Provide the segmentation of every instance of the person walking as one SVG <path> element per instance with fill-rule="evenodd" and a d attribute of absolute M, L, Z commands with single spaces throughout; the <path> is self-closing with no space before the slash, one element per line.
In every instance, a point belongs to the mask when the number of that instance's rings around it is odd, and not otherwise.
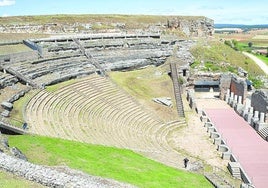
<path fill-rule="evenodd" d="M 189 159 L 188 158 L 184 158 L 183 162 L 184 160 L 184 166 L 186 169 L 189 161 Z"/>

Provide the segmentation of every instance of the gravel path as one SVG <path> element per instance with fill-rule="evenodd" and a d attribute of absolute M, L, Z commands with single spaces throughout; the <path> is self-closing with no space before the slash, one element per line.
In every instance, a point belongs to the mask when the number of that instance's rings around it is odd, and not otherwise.
<path fill-rule="evenodd" d="M 264 62 L 255 56 L 247 52 L 243 52 L 243 54 L 247 56 L 253 60 L 268 76 L 268 67 L 265 62 Z"/>

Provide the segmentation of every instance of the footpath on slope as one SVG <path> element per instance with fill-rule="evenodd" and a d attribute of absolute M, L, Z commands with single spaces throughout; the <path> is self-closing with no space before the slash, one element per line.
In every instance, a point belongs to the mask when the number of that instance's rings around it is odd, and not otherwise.
<path fill-rule="evenodd" d="M 261 60 L 255 56 L 247 52 L 243 52 L 243 54 L 247 56 L 253 60 L 265 73 L 266 74 L 268 75 L 268 66 Z"/>

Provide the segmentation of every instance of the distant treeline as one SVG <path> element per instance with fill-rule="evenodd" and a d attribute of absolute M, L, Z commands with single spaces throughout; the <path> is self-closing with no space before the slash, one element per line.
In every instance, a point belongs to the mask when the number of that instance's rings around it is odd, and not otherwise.
<path fill-rule="evenodd" d="M 235 24 L 214 24 L 214 26 L 216 29 L 229 28 L 240 28 L 244 30 L 257 29 L 261 29 L 268 28 L 268 24 L 255 25 L 251 25 Z"/>

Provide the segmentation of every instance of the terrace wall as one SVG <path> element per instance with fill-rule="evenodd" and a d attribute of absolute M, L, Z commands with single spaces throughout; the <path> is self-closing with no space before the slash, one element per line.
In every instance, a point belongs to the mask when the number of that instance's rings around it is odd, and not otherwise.
<path fill-rule="evenodd" d="M 0 58 L 0 63 L 9 63 L 7 62 L 13 63 L 25 61 L 34 60 L 39 58 L 38 52 L 36 51 L 30 51 L 28 52 L 24 52 L 16 53 L 5 55 L 1 55 Z"/>

